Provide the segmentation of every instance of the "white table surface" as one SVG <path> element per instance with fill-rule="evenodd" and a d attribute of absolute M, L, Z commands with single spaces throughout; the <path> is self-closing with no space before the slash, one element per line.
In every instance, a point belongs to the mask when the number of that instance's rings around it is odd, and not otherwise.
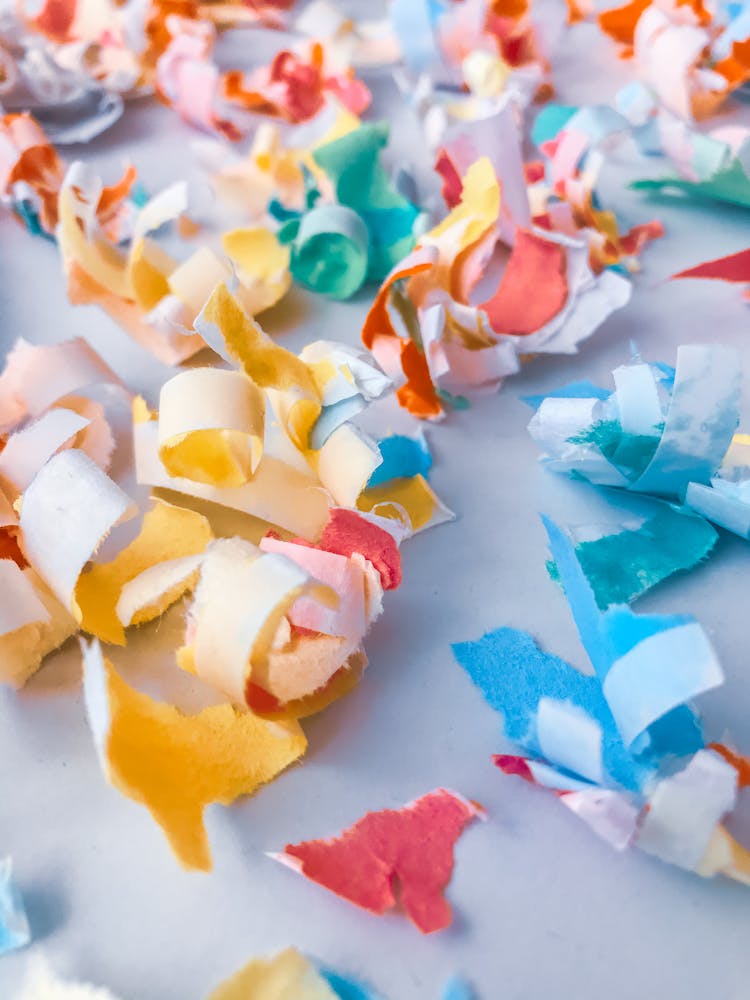
<path fill-rule="evenodd" d="M 668 236 L 646 250 L 631 305 L 611 317 L 577 357 L 538 359 L 500 391 L 428 431 L 435 458 L 432 483 L 459 520 L 410 540 L 404 547 L 404 581 L 367 639 L 370 667 L 356 692 L 304 724 L 311 744 L 306 759 L 254 797 L 205 814 L 216 865 L 211 875 L 183 873 L 149 813 L 105 784 L 85 720 L 76 643 L 54 655 L 21 693 L 0 690 L 0 853 L 12 853 L 34 932 L 32 948 L 0 958 L 0 998 L 12 998 L 29 956 L 42 951 L 61 974 L 106 985 L 123 1000 L 196 1000 L 249 958 L 293 944 L 335 968 L 362 976 L 391 1000 L 436 1000 L 448 975 L 461 970 L 472 979 L 482 1000 L 681 998 L 736 1000 L 750 996 L 750 893 L 736 884 L 699 879 L 634 851 L 618 855 L 547 795 L 497 772 L 489 756 L 505 748 L 499 720 L 453 660 L 449 645 L 504 624 L 530 630 L 545 648 L 587 668 L 563 595 L 545 575 L 545 538 L 538 511 L 571 525 L 595 521 L 602 509 L 588 488 L 543 472 L 525 427 L 531 413 L 519 398 L 583 377 L 607 385 L 611 369 L 628 357 L 632 338 L 647 358 L 673 363 L 678 344 L 717 339 L 740 349 L 750 379 L 748 313 L 737 288 L 705 282 L 663 282 L 670 272 L 748 245 L 750 212 L 725 206 L 649 200 L 623 187 L 628 178 L 665 171 L 659 160 L 642 164 L 631 149 L 604 171 L 603 200 L 631 224 L 659 216 Z M 375 918 L 269 860 L 263 853 L 300 840 L 334 834 L 371 809 L 398 806 L 441 784 L 485 804 L 490 820 L 470 826 L 458 843 L 454 876 L 448 890 L 455 920 L 448 931 L 424 938 L 402 917 Z M 94 307 L 72 307 L 67 301 L 55 247 L 0 219 L 0 318 L 4 351 L 19 334 L 38 344 L 84 335 L 127 382 L 153 402 L 168 372 Z M 709 736 L 731 735 L 738 748 L 750 752 L 750 684 L 747 633 L 747 544 L 726 535 L 707 564 L 658 588 L 638 604 L 640 611 L 695 612 L 716 645 L 726 672 L 726 685 L 701 700 Z M 98 162 L 110 181 L 125 158 L 134 160 L 149 191 L 191 172 L 190 131 L 168 110 L 149 102 L 134 106 L 106 136 L 64 154 Z M 559 101 L 608 100 L 629 72 L 592 26 L 580 26 L 565 39 L 554 62 Z M 267 329 L 293 350 L 320 336 L 356 342 L 372 289 L 346 304 L 332 304 L 297 291 L 264 320 Z M 174 609 L 162 622 L 136 632 L 113 660 L 130 682 L 148 688 L 161 673 L 175 674 L 172 651 L 180 638 L 181 613 Z M 371 76 L 376 111 L 393 121 L 395 155 L 418 160 L 424 149 L 388 78 Z M 183 676 L 179 703 L 188 706 L 199 697 Z M 407 425 L 393 407 L 385 416 L 392 429 Z M 126 444 L 115 467 L 127 474 Z M 381 5 L 358 5 L 372 16 Z M 747 391 L 744 426 L 750 423 Z"/>

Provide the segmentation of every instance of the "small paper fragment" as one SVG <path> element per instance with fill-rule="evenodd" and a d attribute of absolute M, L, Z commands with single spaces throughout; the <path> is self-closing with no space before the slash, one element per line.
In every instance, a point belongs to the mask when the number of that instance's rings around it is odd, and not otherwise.
<path fill-rule="evenodd" d="M 135 513 L 132 503 L 123 491 L 83 452 L 73 449 L 58 453 L 44 465 L 23 495 L 20 520 L 25 555 L 65 607 L 80 619 L 80 611 L 76 599 L 76 587 L 82 570 L 112 528 Z"/>
<path fill-rule="evenodd" d="M 13 866 L 11 857 L 0 858 L 0 955 L 23 947 L 31 941 L 31 933 L 21 894 L 13 878 Z"/>
<path fill-rule="evenodd" d="M 382 914 L 396 906 L 394 883 L 397 879 L 400 887 L 400 901 L 408 916 L 424 934 L 444 929 L 451 923 L 451 910 L 443 895 L 452 873 L 454 844 L 467 824 L 481 813 L 480 808 L 446 789 L 438 789 L 399 809 L 369 813 L 338 837 L 286 846 L 284 853 L 273 857 L 340 896 L 375 914 Z"/>
<path fill-rule="evenodd" d="M 133 607 L 134 591 L 132 585 L 127 600 L 131 605 L 126 624 L 141 624 L 159 616 L 188 589 L 197 577 L 198 565 L 181 563 L 175 574 L 174 561 L 202 554 L 214 536 L 207 518 L 193 511 L 156 499 L 145 515 L 139 535 L 110 562 L 95 564 L 81 575 L 76 588 L 76 599 L 81 615 L 81 629 L 104 641 L 119 645 L 126 644 L 123 624 L 118 614 L 119 603 L 126 587 L 140 581 L 140 594 Z"/>
<path fill-rule="evenodd" d="M 78 624 L 31 568 L 21 569 L 13 560 L 2 558 L 0 562 L 0 593 L 4 594 L 0 613 L 0 682 L 20 687 L 35 673 L 45 656 L 61 645 L 78 630 Z"/>
<path fill-rule="evenodd" d="M 337 995 L 315 968 L 295 948 L 289 948 L 269 959 L 253 959 L 221 985 L 211 992 L 207 1000 L 336 1000 Z"/>
<path fill-rule="evenodd" d="M 215 801 L 227 806 L 239 796 L 252 794 L 259 786 L 271 780 L 303 754 L 307 743 L 297 722 L 267 722 L 247 712 L 225 705 L 210 707 L 190 717 L 131 688 L 103 657 L 97 640 L 83 646 L 84 693 L 87 715 L 106 778 L 124 794 L 147 807 L 163 830 L 180 864 L 187 869 L 208 871 L 211 867 L 211 856 L 203 818 L 204 807 Z"/>
<path fill-rule="evenodd" d="M 243 373 L 203 368 L 182 372 L 166 382 L 161 388 L 159 404 L 159 457 L 170 476 L 191 479 L 221 488 L 242 486 L 252 478 L 262 457 L 265 420 L 265 401 L 259 388 Z"/>

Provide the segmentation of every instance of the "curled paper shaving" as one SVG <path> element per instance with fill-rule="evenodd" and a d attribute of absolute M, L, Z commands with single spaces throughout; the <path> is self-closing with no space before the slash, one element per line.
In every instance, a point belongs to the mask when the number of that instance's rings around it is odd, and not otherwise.
<path fill-rule="evenodd" d="M 145 514 L 139 535 L 110 562 L 96 564 L 83 572 L 76 586 L 76 601 L 80 610 L 82 630 L 104 641 L 119 645 L 125 645 L 125 627 L 150 621 L 159 616 L 195 584 L 197 579 L 201 556 L 213 537 L 208 520 L 199 514 L 156 499 Z"/>
<path fill-rule="evenodd" d="M 23 495 L 20 519 L 24 554 L 64 607 L 80 622 L 82 614 L 77 595 L 77 586 L 85 565 L 114 526 L 135 514 L 135 508 L 126 494 L 83 453 L 74 449 L 56 454 L 44 465 Z"/>
<path fill-rule="evenodd" d="M 33 345 L 19 337 L 8 353 L 4 370 L 0 376 L 0 433 L 7 434 L 29 419 L 41 417 L 50 407 L 64 402 L 71 407 L 69 397 L 78 398 L 95 385 L 111 386 L 119 391 L 123 389 L 120 379 L 85 340 L 78 338 L 52 345 Z"/>
<path fill-rule="evenodd" d="M 303 596 L 335 606 L 339 602 L 334 590 L 319 582 L 295 562 L 283 555 L 262 551 L 248 542 L 235 538 L 215 541 L 207 551 L 189 617 L 186 645 L 178 655 L 180 663 L 225 694 L 237 705 L 248 705 L 248 689 L 251 684 L 260 686 L 274 695 L 271 657 L 279 629 L 284 627 L 285 618 L 297 600 Z M 286 688 L 283 700 L 290 701 L 313 692 L 324 684 L 328 677 L 306 678 L 304 666 L 296 671 L 302 690 Z M 282 682 L 291 683 L 290 677 L 281 677 Z"/>
<path fill-rule="evenodd" d="M 204 368 L 183 372 L 166 382 L 161 389 L 159 405 L 159 457 L 169 475 L 207 483 L 220 487 L 238 487 L 251 480 L 262 458 L 265 418 L 265 403 L 261 390 L 242 373 Z"/>
<path fill-rule="evenodd" d="M 734 350 L 716 345 L 689 345 L 678 348 L 676 369 L 635 361 L 614 371 L 615 392 L 603 399 L 592 397 L 548 397 L 543 400 L 529 426 L 530 434 L 544 450 L 543 462 L 554 471 L 572 473 L 594 483 L 621 487 L 633 491 L 683 499 L 690 483 L 707 484 L 722 462 L 738 423 L 741 373 Z"/>
<path fill-rule="evenodd" d="M 194 716 L 185 716 L 174 707 L 157 702 L 127 685 L 103 656 L 97 640 L 83 646 L 85 703 L 92 732 L 106 778 L 127 796 L 144 805 L 161 826 L 180 864 L 186 869 L 211 870 L 211 858 L 203 817 L 204 807 L 213 801 L 228 805 L 239 796 L 251 794 L 262 784 L 271 780 L 303 754 L 307 743 L 297 722 L 269 722 L 226 705 L 210 707 Z"/>
<path fill-rule="evenodd" d="M 22 569 L 12 559 L 2 558 L 0 562 L 0 581 L 4 598 L 0 621 L 0 682 L 20 687 L 36 672 L 45 656 L 57 648 L 78 631 L 78 623 L 31 568 Z"/>
<path fill-rule="evenodd" d="M 483 812 L 478 806 L 445 789 L 438 789 L 397 810 L 386 810 L 368 814 L 337 838 L 287 845 L 283 853 L 272 857 L 353 903 L 380 916 L 396 905 L 395 882 L 400 886 L 400 902 L 408 916 L 423 933 L 431 933 L 445 928 L 451 923 L 451 911 L 442 893 L 452 874 L 454 845 L 466 825 Z"/>

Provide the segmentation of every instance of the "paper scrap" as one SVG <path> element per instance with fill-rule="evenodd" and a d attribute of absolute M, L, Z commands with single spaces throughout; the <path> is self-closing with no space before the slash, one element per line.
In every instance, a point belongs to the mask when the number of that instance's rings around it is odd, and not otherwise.
<path fill-rule="evenodd" d="M 338 996 L 316 969 L 295 948 L 288 948 L 269 959 L 253 959 L 224 983 L 211 992 L 207 1000 L 334 1000 Z"/>
<path fill-rule="evenodd" d="M 5 596 L 0 617 L 0 682 L 20 687 L 36 672 L 45 656 L 60 646 L 78 630 L 78 623 L 31 568 L 21 568 L 12 559 L 2 558 L 0 562 L 0 583 Z"/>
<path fill-rule="evenodd" d="M 606 398 L 548 397 L 543 400 L 529 426 L 529 432 L 545 451 L 543 460 L 553 471 L 566 472 L 596 483 L 683 500 L 689 482 L 707 484 L 720 465 L 737 427 L 741 375 L 735 351 L 719 345 L 687 345 L 678 349 L 676 370 L 635 361 L 614 371 L 615 392 Z"/>
<path fill-rule="evenodd" d="M 394 884 L 398 879 L 401 904 L 409 917 L 424 934 L 447 928 L 451 921 L 451 910 L 442 893 L 452 874 L 454 844 L 464 827 L 482 811 L 478 807 L 450 791 L 439 789 L 398 810 L 386 810 L 368 814 L 337 838 L 287 846 L 282 854 L 273 857 L 353 903 L 376 914 L 383 914 L 397 905 Z"/>
<path fill-rule="evenodd" d="M 592 529 L 573 529 L 576 556 L 595 595 L 598 607 L 602 610 L 613 604 L 630 603 L 636 598 L 675 573 L 691 569 L 709 556 L 718 538 L 716 531 L 701 517 L 693 516 L 689 509 L 654 501 L 646 501 L 646 505 L 635 507 L 632 513 L 642 522 L 636 527 L 626 527 L 616 532 L 601 534 L 593 528 L 598 537 L 590 537 Z M 547 565 L 554 579 L 557 575 L 553 562 Z"/>
<path fill-rule="evenodd" d="M 193 716 L 186 716 L 170 705 L 161 703 L 131 688 L 103 657 L 97 640 L 83 647 L 85 704 L 93 736 L 106 778 L 126 796 L 146 806 L 165 834 L 180 864 L 186 869 L 211 870 L 211 856 L 202 814 L 206 805 L 215 801 L 227 806 L 239 796 L 251 794 L 262 784 L 271 780 L 303 754 L 307 743 L 297 722 L 268 722 L 227 705 L 210 707 Z"/>
<path fill-rule="evenodd" d="M 97 563 L 83 572 L 76 586 L 76 599 L 81 615 L 81 629 L 104 641 L 119 645 L 125 645 L 125 627 L 150 621 L 159 616 L 197 582 L 200 562 L 192 558 L 203 554 L 213 537 L 208 519 L 197 513 L 156 499 L 145 514 L 139 535 L 110 562 Z M 128 614 L 119 617 L 125 606 Z"/>
<path fill-rule="evenodd" d="M 12 859 L 7 857 L 0 860 L 0 955 L 23 947 L 31 941 L 31 933 L 21 894 L 14 880 Z"/>

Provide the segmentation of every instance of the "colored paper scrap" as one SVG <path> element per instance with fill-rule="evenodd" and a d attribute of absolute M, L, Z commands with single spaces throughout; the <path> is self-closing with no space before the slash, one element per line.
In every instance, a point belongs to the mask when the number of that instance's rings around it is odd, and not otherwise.
<path fill-rule="evenodd" d="M 369 813 L 337 838 L 288 845 L 282 854 L 271 856 L 353 903 L 375 914 L 381 915 L 396 906 L 396 882 L 400 888 L 399 900 L 409 918 L 425 934 L 446 928 L 451 923 L 451 910 L 443 895 L 452 873 L 454 844 L 467 824 L 482 812 L 478 806 L 445 789 L 438 789 L 400 809 Z"/>
<path fill-rule="evenodd" d="M 10 857 L 0 859 L 0 955 L 23 947 L 31 941 L 31 933 L 21 894 L 14 880 L 13 873 L 13 865 Z"/>
<path fill-rule="evenodd" d="M 745 39 L 733 42 L 731 34 L 725 34 L 715 22 L 715 10 L 701 5 L 666 5 L 646 0 L 630 0 L 623 6 L 602 12 L 598 17 L 600 28 L 624 46 L 624 55 L 634 54 L 638 75 L 660 103 L 672 113 L 686 120 L 705 118 L 715 113 L 730 93 L 750 78 L 750 57 Z"/>
<path fill-rule="evenodd" d="M 170 476 L 189 479 L 220 487 L 239 487 L 250 481 L 262 457 L 265 420 L 265 401 L 261 390 L 242 373 L 210 368 L 196 368 L 179 374 L 162 385 L 159 402 L 159 458 Z"/>
<path fill-rule="evenodd" d="M 81 612 L 81 629 L 104 641 L 119 645 L 125 645 L 125 627 L 150 621 L 159 616 L 195 584 L 199 574 L 200 558 L 213 538 L 208 520 L 200 514 L 156 499 L 144 517 L 139 535 L 110 562 L 95 564 L 81 575 L 76 588 L 76 600 Z"/>
<path fill-rule="evenodd" d="M 0 563 L 0 584 L 4 598 L 0 615 L 0 682 L 20 687 L 36 672 L 45 656 L 60 646 L 78 630 L 78 623 L 31 568 L 21 568 L 13 559 L 1 558 Z"/>
<path fill-rule="evenodd" d="M 506 735 L 525 749 L 597 784 L 610 780 L 627 789 L 639 790 L 665 754 L 693 753 L 703 745 L 698 718 L 688 704 L 692 698 L 723 683 L 723 674 L 704 632 L 690 616 L 637 616 L 625 605 L 613 605 L 601 611 L 574 544 L 566 534 L 549 520 L 545 520 L 552 554 L 584 646 L 597 675 L 587 676 L 555 657 L 541 651 L 528 634 L 504 627 L 476 642 L 455 644 L 453 653 L 495 709 L 503 713 Z"/>
<path fill-rule="evenodd" d="M 288 948 L 272 958 L 253 959 L 209 995 L 208 1000 L 335 1000 L 339 996 L 316 969 L 295 948 Z"/>
<path fill-rule="evenodd" d="M 746 434 L 736 434 L 721 466 L 708 485 L 692 482 L 688 485 L 686 499 L 688 505 L 702 515 L 722 527 L 744 538 L 750 538 L 750 436 Z"/>
<path fill-rule="evenodd" d="M 649 769 L 631 758 L 624 745 L 596 678 L 585 675 L 569 664 L 541 650 L 527 633 L 505 627 L 488 633 L 477 641 L 452 644 L 453 654 L 493 708 L 502 714 L 504 731 L 508 738 L 533 755 L 550 755 L 553 763 L 595 782 L 604 780 L 605 775 L 626 789 L 638 789 Z M 552 739 L 548 734 L 542 714 L 543 705 L 551 723 Z M 558 707 L 566 714 L 558 723 L 553 712 Z M 554 739 L 558 726 L 563 734 L 563 739 Z"/>
<path fill-rule="evenodd" d="M 135 507 L 125 493 L 83 452 L 71 449 L 53 456 L 40 470 L 23 495 L 19 524 L 22 534 L 24 555 L 67 611 L 80 621 L 82 612 L 76 597 L 76 589 L 84 567 L 114 526 L 134 515 Z"/>
<path fill-rule="evenodd" d="M 61 405 L 80 413 L 82 401 L 93 404 L 87 397 L 88 390 L 95 386 L 109 387 L 116 392 L 127 395 L 119 378 L 85 340 L 77 338 L 52 345 L 33 345 L 19 337 L 7 355 L 5 366 L 0 377 L 0 433 L 6 435 L 30 419 L 42 417 L 52 406 Z M 89 409 L 83 411 L 93 425 L 93 411 Z"/>
<path fill-rule="evenodd" d="M 467 981 L 460 977 L 455 976 L 451 978 L 445 986 L 442 995 L 442 1000 L 475 1000 L 476 994 Z"/>
<path fill-rule="evenodd" d="M 334 299 L 345 300 L 355 294 L 366 280 L 369 266 L 369 233 L 364 221 L 354 210 L 342 205 L 322 205 L 313 209 L 303 217 L 292 243 L 291 275 L 304 286 Z"/>
<path fill-rule="evenodd" d="M 639 747 L 645 742 L 650 751 L 659 752 L 659 744 L 668 738 L 674 748 L 693 749 L 700 732 L 697 718 L 687 704 L 690 699 L 723 683 L 723 673 L 707 637 L 697 622 L 689 615 L 636 615 L 625 605 L 613 606 L 603 613 L 597 608 L 593 592 L 567 535 L 548 518 L 543 518 L 552 553 L 578 630 L 624 742 L 630 748 L 640 736 Z"/>
<path fill-rule="evenodd" d="M 657 148 L 668 156 L 677 172 L 674 176 L 638 179 L 629 184 L 634 190 L 669 194 L 672 190 L 683 196 L 722 201 L 746 207 L 750 206 L 750 173 L 748 169 L 748 154 L 750 150 L 750 130 L 737 126 L 712 129 L 704 133 L 692 129 L 661 114 L 657 116 L 658 136 Z"/>
<path fill-rule="evenodd" d="M 719 466 L 737 428 L 741 371 L 735 351 L 719 345 L 689 345 L 678 348 L 676 371 L 635 361 L 614 371 L 615 392 L 607 398 L 546 397 L 529 424 L 529 433 L 543 447 L 543 462 L 554 471 L 563 472 L 600 484 L 682 499 L 690 482 L 707 484 Z"/>
<path fill-rule="evenodd" d="M 368 488 L 374 487 L 395 479 L 410 478 L 419 475 L 427 478 L 432 464 L 432 457 L 424 433 L 420 431 L 416 436 L 392 435 L 378 440 L 378 448 L 382 457 L 382 463 L 375 469 L 368 482 Z"/>
<path fill-rule="evenodd" d="M 222 89 L 226 99 L 248 111 L 278 118 L 294 124 L 308 121 L 320 113 L 329 99 L 334 98 L 355 115 L 362 114 L 370 104 L 371 95 L 366 85 L 356 77 L 353 68 L 344 65 L 331 46 L 316 41 L 311 44 L 302 46 L 296 51 L 282 49 L 276 53 L 270 65 L 256 68 L 247 76 L 237 69 L 223 74 Z"/>
<path fill-rule="evenodd" d="M 360 561 L 322 552 L 304 544 L 286 543 L 269 536 L 260 549 L 239 539 L 225 539 L 214 543 L 205 556 L 190 613 L 185 647 L 178 652 L 178 663 L 227 695 L 235 704 L 253 706 L 258 712 L 296 716 L 314 711 L 349 689 L 347 674 L 355 684 L 366 662 L 360 647 L 367 625 L 380 611 L 380 580 L 376 571 Z M 303 632 L 297 635 L 291 630 L 294 625 Z"/>
<path fill-rule="evenodd" d="M 366 124 L 327 144 L 318 146 L 313 153 L 314 162 L 322 169 L 333 186 L 338 204 L 356 213 L 364 222 L 369 238 L 367 280 L 381 281 L 396 264 L 412 250 L 415 241 L 414 226 L 419 214 L 418 208 L 397 191 L 380 160 L 380 152 L 387 142 L 389 129 L 386 123 Z"/>
<path fill-rule="evenodd" d="M 272 455 L 266 450 L 252 479 L 240 487 L 219 487 L 169 475 L 159 458 L 158 421 L 147 414 L 139 403 L 138 414 L 133 427 L 136 479 L 139 484 L 168 490 L 209 501 L 248 514 L 301 536 L 312 539 L 318 536 L 325 525 L 328 515 L 329 502 L 318 478 L 313 474 Z"/>
<path fill-rule="evenodd" d="M 211 855 L 203 819 L 204 807 L 214 801 L 227 806 L 239 796 L 252 794 L 259 786 L 271 780 L 303 754 L 307 743 L 299 725 L 294 721 L 269 722 L 228 705 L 210 707 L 190 717 L 131 688 L 103 657 L 97 640 L 83 645 L 84 697 L 93 737 L 106 778 L 125 795 L 146 806 L 163 830 L 180 864 L 186 869 L 211 870 Z"/>
<path fill-rule="evenodd" d="M 380 1000 L 380 995 L 369 987 L 359 981 L 335 971 L 322 967 L 320 973 L 340 1000 Z"/>
<path fill-rule="evenodd" d="M 716 752 L 700 750 L 676 773 L 654 782 L 644 795 L 635 797 L 618 791 L 579 781 L 539 760 L 509 755 L 498 755 L 493 759 L 501 771 L 547 789 L 597 834 L 618 850 L 635 846 L 704 877 L 720 874 L 745 884 L 750 884 L 750 853 L 729 834 L 721 820 L 735 808 L 738 771 Z"/>
<path fill-rule="evenodd" d="M 368 486 L 359 496 L 356 502 L 359 510 L 398 520 L 405 524 L 412 535 L 455 519 L 455 515 L 440 499 L 432 489 L 422 474 L 409 477 L 399 477 L 374 486 Z"/>
<path fill-rule="evenodd" d="M 750 249 L 705 262 L 672 275 L 672 279 L 710 279 L 750 285 Z"/>
<path fill-rule="evenodd" d="M 361 338 L 396 384 L 399 403 L 420 419 L 440 419 L 443 415 L 442 393 L 491 392 L 520 367 L 521 358 L 538 353 L 574 353 L 613 310 L 623 307 L 630 298 L 631 284 L 612 270 L 592 271 L 588 243 L 578 235 L 511 226 L 507 214 L 501 210 L 500 180 L 488 155 L 468 165 L 456 204 L 443 221 L 419 238 L 417 248 L 389 272 L 366 318 Z M 509 250 L 494 293 L 482 303 L 474 304 L 474 290 L 489 267 L 495 275 L 504 258 L 502 243 L 507 241 Z M 534 310 L 529 311 L 529 288 L 533 289 Z M 399 314 L 398 330 L 390 314 Z"/>
<path fill-rule="evenodd" d="M 640 522 L 636 527 L 624 527 L 617 532 L 600 534 L 596 528 L 569 529 L 575 543 L 576 557 L 593 591 L 600 611 L 614 604 L 628 604 L 675 573 L 691 569 L 710 556 L 718 537 L 717 533 L 703 517 L 693 515 L 689 509 L 649 500 L 640 502 L 631 512 Z M 551 577 L 558 578 L 555 564 L 548 565 Z"/>

